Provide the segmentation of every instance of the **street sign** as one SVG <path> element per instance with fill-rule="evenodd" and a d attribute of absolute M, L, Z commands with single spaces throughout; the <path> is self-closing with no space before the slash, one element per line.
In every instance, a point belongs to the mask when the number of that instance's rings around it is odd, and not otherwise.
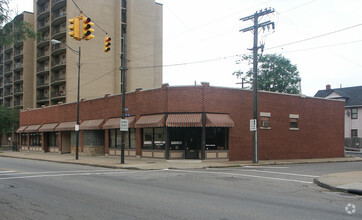
<path fill-rule="evenodd" d="M 127 114 L 126 112 L 125 117 L 130 117 L 132 115 L 128 113 Z"/>
<path fill-rule="evenodd" d="M 120 131 L 128 131 L 128 120 L 126 119 L 120 119 Z"/>
<path fill-rule="evenodd" d="M 256 120 L 257 119 L 251 119 L 250 122 L 250 131 L 256 131 L 257 129 L 256 125 L 257 127 L 256 123 L 257 125 Z"/>
<path fill-rule="evenodd" d="M 76 124 L 75 127 L 75 131 L 79 131 L 80 130 L 80 126 Z"/>

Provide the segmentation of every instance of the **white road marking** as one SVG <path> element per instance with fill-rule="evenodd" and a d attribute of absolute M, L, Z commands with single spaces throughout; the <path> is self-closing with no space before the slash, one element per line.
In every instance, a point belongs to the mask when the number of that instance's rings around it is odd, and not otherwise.
<path fill-rule="evenodd" d="M 0 175 L 3 174 L 14 173 L 16 171 L 0 171 Z"/>
<path fill-rule="evenodd" d="M 320 176 L 309 175 L 303 174 L 288 173 L 280 172 L 267 171 L 259 170 L 258 170 L 242 169 L 240 171 L 256 172 L 267 173 L 275 174 L 288 175 L 294 176 L 309 177 L 316 178 Z"/>
<path fill-rule="evenodd" d="M 243 168 L 255 168 L 253 169 L 260 168 L 275 169 L 281 169 L 290 168 L 288 167 L 284 167 L 270 166 L 243 166 Z"/>
<path fill-rule="evenodd" d="M 256 178 L 265 179 L 281 181 L 294 182 L 310 184 L 313 184 L 313 182 L 308 181 L 304 181 L 292 179 L 288 179 L 272 177 L 259 176 L 253 175 L 242 174 L 232 173 L 214 172 L 193 171 L 189 170 L 164 170 L 167 171 L 179 172 L 194 173 L 210 174 L 225 175 L 238 176 Z"/>
<path fill-rule="evenodd" d="M 90 172 L 68 171 L 64 171 L 62 172 L 67 172 L 69 173 L 65 173 L 37 172 L 38 173 L 42 175 L 35 175 L 27 176 L 29 175 L 18 176 L 6 177 L 0 178 L 0 180 L 22 179 L 36 178 L 49 177 L 54 177 L 73 176 L 79 176 L 98 175 L 118 174 L 131 174 L 138 173 L 136 174 L 147 172 L 152 172 L 159 171 L 161 170 L 157 170 L 137 171 L 128 171 L 130 172 L 120 170 L 116 171 L 111 171 L 104 170 L 107 172 Z M 20 173 L 23 174 L 27 174 L 25 173 Z M 34 171 L 33 175 L 35 173 Z M 73 173 L 76 172 L 78 173 Z M 45 174 L 48 173 L 50 174 Z"/>
<path fill-rule="evenodd" d="M 65 173 L 73 173 L 90 172 L 119 172 L 122 170 L 71 170 L 69 171 L 42 171 L 34 172 L 18 171 L 19 172 L 12 171 L 15 173 L 11 173 L 11 175 L 24 175 L 41 174 L 46 174 Z"/>

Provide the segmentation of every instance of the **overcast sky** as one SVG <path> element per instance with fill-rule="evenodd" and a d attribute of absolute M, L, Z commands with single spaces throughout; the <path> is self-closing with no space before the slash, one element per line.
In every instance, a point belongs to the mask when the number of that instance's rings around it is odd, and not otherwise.
<path fill-rule="evenodd" d="M 361 60 L 362 46 L 362 18 L 361 14 L 362 0 L 222 0 L 157 0 L 163 4 L 164 33 L 163 46 L 164 44 L 163 82 L 172 85 L 191 85 L 195 83 L 208 82 L 213 86 L 234 87 L 240 87 L 236 78 L 232 73 L 238 70 L 246 71 L 249 67 L 244 63 L 237 63 L 238 55 L 252 53 L 247 49 L 252 47 L 253 36 L 251 32 L 239 32 L 240 29 L 248 27 L 252 25 L 251 21 L 241 22 L 240 18 L 252 15 L 255 11 L 271 7 L 275 9 L 274 13 L 263 17 L 262 21 L 270 20 L 275 22 L 275 30 L 265 31 L 260 30 L 259 41 L 265 43 L 265 49 L 264 54 L 269 53 L 282 54 L 298 67 L 302 81 L 302 90 L 305 95 L 312 96 L 320 89 L 324 89 L 326 84 L 331 84 L 333 88 L 357 86 L 362 85 L 362 64 Z M 12 0 L 12 7 L 20 12 L 25 11 L 33 12 L 33 0 Z M 97 28 L 96 26 L 94 34 L 96 36 Z"/>

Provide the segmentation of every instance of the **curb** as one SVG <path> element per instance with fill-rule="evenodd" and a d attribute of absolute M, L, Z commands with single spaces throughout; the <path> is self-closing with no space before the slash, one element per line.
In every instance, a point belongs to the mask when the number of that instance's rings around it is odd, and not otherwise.
<path fill-rule="evenodd" d="M 354 189 L 345 189 L 332 186 L 328 184 L 324 183 L 320 181 L 316 178 L 314 179 L 314 183 L 323 188 L 329 189 L 329 190 L 337 192 L 341 192 L 353 194 L 358 195 L 362 195 L 362 190 Z"/>

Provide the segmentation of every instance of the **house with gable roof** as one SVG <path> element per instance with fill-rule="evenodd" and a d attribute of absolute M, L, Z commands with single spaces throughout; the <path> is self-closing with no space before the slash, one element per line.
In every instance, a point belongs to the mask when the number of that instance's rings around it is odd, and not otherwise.
<path fill-rule="evenodd" d="M 327 85 L 325 90 L 319 90 L 313 97 L 319 97 L 329 99 L 338 99 L 345 101 L 345 145 L 348 148 L 353 148 L 362 149 L 362 139 L 362 86 L 351 87 L 332 89 L 330 85 Z"/>

